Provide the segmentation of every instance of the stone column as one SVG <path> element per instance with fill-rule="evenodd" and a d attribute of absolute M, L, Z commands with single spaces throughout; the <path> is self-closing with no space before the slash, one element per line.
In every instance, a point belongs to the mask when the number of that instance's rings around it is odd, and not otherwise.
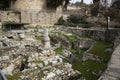
<path fill-rule="evenodd" d="M 48 35 L 48 29 L 44 29 L 43 39 L 43 43 L 44 49 L 50 49 L 51 47 L 50 43 L 50 39 Z"/>

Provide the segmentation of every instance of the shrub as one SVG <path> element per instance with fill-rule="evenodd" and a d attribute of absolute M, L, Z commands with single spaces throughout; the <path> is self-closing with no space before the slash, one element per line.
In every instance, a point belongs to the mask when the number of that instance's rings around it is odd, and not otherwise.
<path fill-rule="evenodd" d="M 57 24 L 61 25 L 65 23 L 65 20 L 64 20 L 62 15 L 59 19 Z"/>
<path fill-rule="evenodd" d="M 69 22 L 77 24 L 77 23 L 81 23 L 85 22 L 85 21 L 84 17 L 83 17 L 79 15 L 70 15 L 67 20 Z"/>

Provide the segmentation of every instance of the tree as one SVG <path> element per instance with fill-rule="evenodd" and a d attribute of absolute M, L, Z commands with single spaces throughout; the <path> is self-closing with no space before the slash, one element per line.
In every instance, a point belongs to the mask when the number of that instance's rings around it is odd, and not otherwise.
<path fill-rule="evenodd" d="M 93 0 L 94 5 L 95 3 L 99 3 L 101 1 L 99 0 Z"/>
<path fill-rule="evenodd" d="M 57 7 L 61 5 L 62 7 L 63 5 L 63 8 L 67 9 L 67 5 L 69 4 L 69 0 L 46 0 L 47 6 L 49 9 L 56 9 Z"/>
<path fill-rule="evenodd" d="M 111 7 L 115 8 L 120 9 L 120 1 L 119 0 L 114 2 L 113 3 Z"/>
<path fill-rule="evenodd" d="M 113 3 L 109 9 L 109 12 L 107 14 L 110 16 L 111 20 L 116 21 L 114 22 L 119 22 L 120 24 L 120 1 L 118 0 L 114 2 Z"/>
<path fill-rule="evenodd" d="M 9 7 L 10 0 L 0 0 L 0 9 L 10 8 Z"/>
<path fill-rule="evenodd" d="M 100 5 L 99 7 L 100 0 L 93 0 L 93 4 L 91 6 L 91 12 L 92 16 L 97 16 L 97 15 L 99 11 L 99 9 Z"/>
<path fill-rule="evenodd" d="M 81 0 L 81 3 L 85 2 L 83 1 L 85 0 Z"/>
<path fill-rule="evenodd" d="M 63 4 L 63 10 L 67 10 L 67 5 L 69 4 L 69 0 L 65 0 L 65 2 L 64 0 L 65 4 Z"/>

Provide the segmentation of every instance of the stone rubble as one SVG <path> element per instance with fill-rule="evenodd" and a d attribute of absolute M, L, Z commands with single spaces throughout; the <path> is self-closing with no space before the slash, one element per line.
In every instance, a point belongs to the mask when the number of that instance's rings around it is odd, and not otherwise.
<path fill-rule="evenodd" d="M 49 48 L 49 49 L 45 47 L 41 40 L 37 41 L 34 37 L 30 37 L 29 39 L 29 35 L 24 33 L 23 33 L 20 35 L 14 34 L 10 35 L 6 35 L 0 36 L 0 48 L 1 52 L 0 57 L 0 68 L 4 74 L 9 75 L 11 75 L 18 74 L 19 76 L 17 80 L 63 80 L 61 79 L 65 80 L 68 79 L 72 76 L 76 75 L 81 75 L 81 73 L 77 73 L 79 72 L 73 70 L 71 64 L 63 62 L 61 56 L 55 54 L 54 47 L 53 49 L 50 45 Z M 68 56 L 70 56 L 71 52 L 64 50 L 63 53 L 63 55 Z M 14 36 L 14 38 L 10 38 L 13 36 Z M 47 45 L 45 42 L 44 43 Z M 43 39 L 45 39 L 44 37 Z"/>

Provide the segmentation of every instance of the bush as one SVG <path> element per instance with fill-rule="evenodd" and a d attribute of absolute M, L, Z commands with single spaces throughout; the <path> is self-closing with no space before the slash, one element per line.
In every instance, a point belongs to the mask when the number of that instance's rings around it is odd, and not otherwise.
<path fill-rule="evenodd" d="M 67 20 L 69 22 L 77 24 L 78 23 L 84 23 L 85 21 L 84 17 L 82 17 L 79 15 L 70 15 Z"/>
<path fill-rule="evenodd" d="M 86 21 L 84 16 L 76 15 L 70 15 L 67 20 L 66 22 L 63 18 L 63 16 L 59 18 L 57 25 L 63 25 L 69 27 L 76 27 L 79 26 L 77 27 L 89 28 L 95 26 L 95 25 L 96 24 L 92 23 Z"/>
<path fill-rule="evenodd" d="M 62 15 L 59 19 L 57 24 L 60 25 L 64 24 L 65 23 L 65 19 L 64 21 L 63 17 Z"/>

